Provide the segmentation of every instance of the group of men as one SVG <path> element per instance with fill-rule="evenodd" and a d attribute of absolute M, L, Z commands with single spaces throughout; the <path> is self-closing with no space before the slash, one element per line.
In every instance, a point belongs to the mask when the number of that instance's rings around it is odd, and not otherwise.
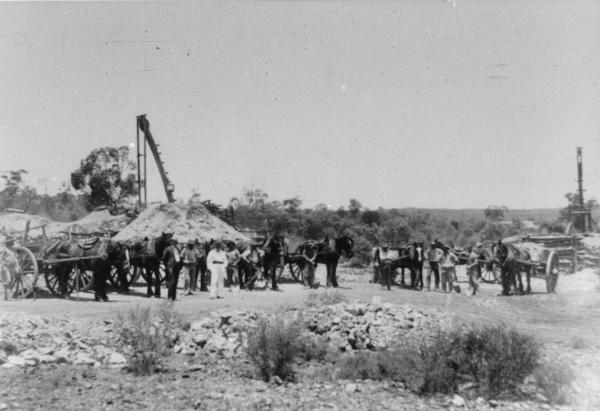
<path fill-rule="evenodd" d="M 427 262 L 428 268 L 425 280 L 427 291 L 431 291 L 431 277 L 434 276 L 434 286 L 435 291 L 439 291 L 441 282 L 441 291 L 448 293 L 453 291 L 460 292 L 460 287 L 453 284 L 457 282 L 456 273 L 456 267 L 459 263 L 459 259 L 457 255 L 451 251 L 451 248 L 435 240 L 423 253 L 423 261 L 420 262 L 422 269 L 423 262 Z M 394 259 L 399 259 L 403 258 L 392 251 L 388 244 L 384 244 L 378 251 L 378 258 L 374 263 L 374 276 L 372 282 L 381 283 L 382 287 L 390 285 L 391 280 L 394 275 L 392 265 Z M 468 256 L 466 264 L 466 271 L 468 276 L 471 295 L 476 295 L 479 290 L 478 280 L 481 276 L 480 265 L 485 252 L 483 244 L 478 242 L 471 250 Z M 412 271 L 415 267 L 409 267 Z"/>
<path fill-rule="evenodd" d="M 183 295 L 191 295 L 197 291 L 205 292 L 209 290 L 211 299 L 223 298 L 223 291 L 225 287 L 225 278 L 229 288 L 238 281 L 241 285 L 241 272 L 236 279 L 234 274 L 237 270 L 238 261 L 244 257 L 235 246 L 234 242 L 214 241 L 206 250 L 198 241 L 189 240 L 184 247 L 180 250 L 175 239 L 171 239 L 160 259 L 165 264 L 166 283 L 168 291 L 168 299 L 176 300 L 179 276 L 183 276 Z M 211 280 L 208 285 L 208 276 Z"/>

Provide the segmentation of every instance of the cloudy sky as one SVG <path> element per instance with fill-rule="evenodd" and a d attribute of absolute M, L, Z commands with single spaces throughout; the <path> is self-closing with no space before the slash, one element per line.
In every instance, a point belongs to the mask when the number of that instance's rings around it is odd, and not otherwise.
<path fill-rule="evenodd" d="M 307 207 L 323 202 L 337 208 L 355 197 L 368 207 L 478 208 L 494 204 L 517 208 L 564 206 L 564 194 L 576 188 L 575 146 L 583 146 L 586 196 L 600 198 L 600 1 L 455 0 L 409 0 L 405 1 L 277 1 L 150 3 L 0 3 L 0 52 L 3 57 L 0 72 L 0 171 L 27 168 L 30 183 L 53 193 L 87 154 L 96 147 L 125 145 L 135 141 L 135 115 L 146 113 L 179 197 L 188 197 L 193 189 L 223 205 L 245 187 L 259 187 L 278 200 L 300 195 Z M 165 197 L 154 164 L 150 166 L 149 198 L 157 201 Z"/>

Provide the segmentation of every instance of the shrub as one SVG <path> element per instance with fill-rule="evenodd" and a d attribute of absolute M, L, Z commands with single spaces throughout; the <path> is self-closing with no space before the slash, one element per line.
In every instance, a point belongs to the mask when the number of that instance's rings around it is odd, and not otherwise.
<path fill-rule="evenodd" d="M 571 385 L 575 377 L 575 371 L 567 364 L 562 362 L 554 363 L 547 362 L 539 365 L 535 371 L 534 376 L 536 385 L 543 390 L 549 401 L 558 404 L 564 404 L 570 401 L 571 393 Z"/>
<path fill-rule="evenodd" d="M 317 307 L 336 304 L 348 301 L 346 296 L 340 292 L 335 290 L 326 290 L 322 292 L 314 291 L 309 293 L 306 298 L 304 302 L 306 306 L 313 307 Z"/>
<path fill-rule="evenodd" d="M 164 323 L 160 325 L 152 317 L 150 308 L 142 309 L 138 306 L 128 312 L 125 316 L 119 315 L 116 324 L 116 335 L 120 345 L 127 357 L 129 370 L 138 375 L 149 375 L 163 365 L 164 361 L 171 353 L 170 346 L 173 336 L 175 312 L 171 308 L 165 309 L 161 306 L 158 313 Z"/>
<path fill-rule="evenodd" d="M 503 326 L 491 326 L 482 328 L 472 327 L 465 330 L 439 331 L 431 343 L 425 345 L 420 349 L 425 369 L 425 381 L 423 389 L 425 393 L 444 392 L 451 392 L 455 390 L 457 384 L 466 380 L 475 381 L 479 386 L 480 394 L 494 396 L 508 391 L 516 384 L 521 383 L 535 370 L 540 356 L 539 345 L 533 337 Z"/>
<path fill-rule="evenodd" d="M 343 358 L 340 365 L 340 371 L 339 375 L 341 378 L 352 379 L 390 380 L 402 382 L 411 390 L 417 392 L 421 391 L 424 381 L 424 376 L 423 363 L 418 352 L 411 349 L 398 348 L 378 352 L 364 351 L 360 351 L 353 355 L 349 355 Z"/>
<path fill-rule="evenodd" d="M 329 353 L 327 338 L 326 337 L 309 332 L 303 332 L 298 339 L 299 353 L 299 357 L 306 361 L 316 360 L 317 361 L 324 361 Z"/>
<path fill-rule="evenodd" d="M 300 349 L 299 338 L 302 331 L 302 327 L 299 321 L 287 319 L 281 315 L 270 317 L 262 317 L 258 319 L 255 329 L 250 332 L 248 338 L 247 353 L 251 361 L 264 381 L 269 381 L 274 375 L 284 380 L 289 380 L 293 379 L 294 373 L 292 367 L 293 362 L 300 354 Z"/>

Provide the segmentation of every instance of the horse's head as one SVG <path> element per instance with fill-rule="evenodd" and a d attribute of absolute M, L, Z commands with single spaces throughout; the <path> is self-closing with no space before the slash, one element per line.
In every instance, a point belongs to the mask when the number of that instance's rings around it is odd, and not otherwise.
<path fill-rule="evenodd" d="M 168 233 L 162 232 L 160 236 L 156 239 L 155 244 L 155 248 L 156 254 L 160 256 L 164 250 L 169 245 L 169 241 L 173 238 L 174 233 Z"/>
<path fill-rule="evenodd" d="M 352 258 L 353 254 L 353 249 L 354 243 L 351 237 L 345 235 L 336 239 L 336 250 L 339 254 L 343 254 L 347 258 Z"/>
<path fill-rule="evenodd" d="M 413 247 L 415 255 L 417 261 L 422 261 L 424 260 L 423 253 L 423 242 L 415 242 L 417 241 L 413 242 Z"/>
<path fill-rule="evenodd" d="M 507 258 L 508 258 L 509 252 L 508 246 L 505 244 L 500 240 L 492 246 L 492 250 L 493 260 L 497 262 L 498 264 L 503 265 Z"/>

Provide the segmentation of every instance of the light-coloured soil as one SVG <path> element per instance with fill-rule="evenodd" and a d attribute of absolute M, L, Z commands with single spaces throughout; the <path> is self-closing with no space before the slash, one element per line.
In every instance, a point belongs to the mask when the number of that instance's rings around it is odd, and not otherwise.
<path fill-rule="evenodd" d="M 565 359 L 573 366 L 578 376 L 576 384 L 577 400 L 566 409 L 595 409 L 600 403 L 600 343 L 597 338 L 600 333 L 600 283 L 598 275 L 590 268 L 574 274 L 561 276 L 556 294 L 546 294 L 544 280 L 532 279 L 533 294 L 505 297 L 500 296 L 499 284 L 480 284 L 480 295 L 470 296 L 463 267 L 459 267 L 458 275 L 462 294 L 406 290 L 394 287 L 390 292 L 368 282 L 372 274 L 370 270 L 361 270 L 341 267 L 339 291 L 350 301 L 361 300 L 368 302 L 375 296 L 380 296 L 382 301 L 413 306 L 419 309 L 436 310 L 445 313 L 456 323 L 498 324 L 505 323 L 537 336 L 544 345 L 544 352 L 547 357 L 557 356 Z M 96 391 L 95 384 L 105 388 L 110 386 L 112 377 L 117 385 L 104 394 L 106 398 L 127 398 L 126 390 L 140 390 L 141 381 L 130 376 L 121 376 L 117 370 L 98 370 L 92 382 L 93 388 L 82 389 L 79 385 L 57 381 L 55 389 L 46 385 L 44 375 L 57 379 L 55 368 L 38 367 L 37 371 L 30 371 L 32 381 L 37 381 L 26 389 L 41 385 L 54 396 L 59 396 L 58 390 L 66 390 L 74 397 L 73 404 L 85 405 L 95 409 L 135 409 L 139 407 L 155 409 L 157 404 L 167 404 L 164 409 L 205 409 L 210 404 L 218 409 L 247 406 L 256 409 L 268 409 L 272 408 L 293 409 L 297 397 L 305 396 L 311 400 L 297 403 L 304 409 L 341 409 L 337 399 L 344 388 L 334 384 L 328 389 L 322 385 L 317 388 L 306 382 L 301 386 L 284 389 L 270 385 L 253 387 L 264 383 L 252 383 L 234 376 L 217 389 L 214 395 L 206 391 L 220 374 L 187 373 L 180 371 L 166 386 L 183 396 L 178 389 L 191 386 L 197 377 L 198 394 L 186 394 L 186 400 L 173 399 L 160 387 L 155 395 L 151 389 L 146 390 L 148 401 L 136 395 L 133 403 L 106 403 L 105 398 L 96 404 L 90 404 L 84 397 L 90 395 L 95 398 L 101 398 L 103 394 Z M 162 300 L 145 298 L 145 285 L 134 286 L 132 295 L 109 293 L 111 301 L 107 303 L 95 303 L 91 293 L 74 294 L 70 300 L 53 298 L 19 301 L 0 301 L 0 315 L 16 317 L 31 315 L 47 318 L 64 319 L 83 328 L 93 320 L 114 319 L 117 315 L 137 306 L 158 306 Z M 225 291 L 223 299 L 210 300 L 205 292 L 189 296 L 179 296 L 175 308 L 191 319 L 198 318 L 216 310 L 243 309 L 276 312 L 287 306 L 301 306 L 310 291 L 295 283 L 281 283 L 281 291 Z M 372 383 L 359 384 L 358 391 L 348 397 L 353 401 L 360 390 L 364 391 L 362 399 L 344 404 L 354 409 L 371 409 L 375 405 L 389 409 L 426 409 L 444 407 L 444 401 L 425 400 L 412 395 L 400 394 L 388 386 L 379 390 Z M 10 396 L 14 396 L 15 390 L 0 388 L 0 403 L 18 403 L 20 409 L 39 408 L 42 400 L 30 390 L 31 403 L 28 408 L 26 400 L 11 402 Z M 501 404 L 501 408 L 541 408 L 540 404 L 512 404 Z M 0 381 L 15 377 L 15 370 L 0 370 Z M 323 285 L 325 278 L 325 267 L 318 267 L 317 278 Z M 157 377 L 152 377 L 146 384 L 160 384 Z M 476 408 L 489 407 L 472 402 L 467 404 Z M 56 399 L 54 404 L 63 406 L 68 403 Z M 228 398 L 228 392 L 236 393 L 234 399 Z M 239 396 L 256 400 L 242 401 Z M 237 385 L 229 391 L 228 384 Z M 302 394 L 301 390 L 308 390 L 310 394 Z"/>

